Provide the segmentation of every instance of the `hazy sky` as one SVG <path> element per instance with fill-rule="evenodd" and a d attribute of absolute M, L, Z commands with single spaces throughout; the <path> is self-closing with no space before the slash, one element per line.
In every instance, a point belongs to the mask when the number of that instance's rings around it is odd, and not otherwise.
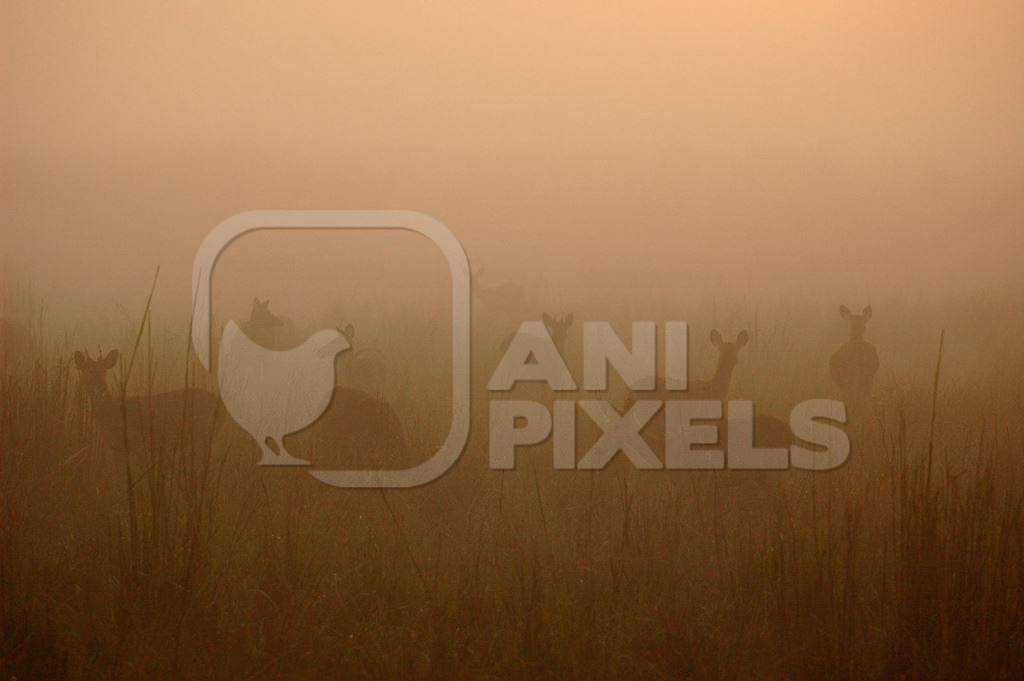
<path fill-rule="evenodd" d="M 1001 2 L 419 3 L 2 2 L 0 10 L 3 248 L 9 282 L 30 279 L 37 291 L 66 304 L 141 298 L 158 263 L 167 300 L 187 305 L 191 258 L 205 231 L 235 212 L 255 208 L 402 208 L 426 211 L 447 223 L 494 279 L 521 278 L 563 293 L 589 288 L 702 281 L 710 288 L 828 290 L 865 299 L 906 288 L 1019 286 L 1024 211 L 1024 2 Z"/>

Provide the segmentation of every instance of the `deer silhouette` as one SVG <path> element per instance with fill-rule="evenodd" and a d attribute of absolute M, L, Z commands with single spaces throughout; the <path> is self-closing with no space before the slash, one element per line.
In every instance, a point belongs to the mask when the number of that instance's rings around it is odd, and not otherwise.
<path fill-rule="evenodd" d="M 657 377 L 655 383 L 660 388 L 650 392 L 628 392 L 623 406 L 628 410 L 638 399 L 652 399 L 665 401 L 678 400 L 702 400 L 723 402 L 723 417 L 712 421 L 719 427 L 719 442 L 711 449 L 728 449 L 728 433 L 731 427 L 753 428 L 755 447 L 787 447 L 796 442 L 786 422 L 770 415 L 754 413 L 752 425 L 733 418 L 733 425 L 729 427 L 729 417 L 724 403 L 728 400 L 733 373 L 739 359 L 740 352 L 749 342 L 749 333 L 745 330 L 738 333 L 734 342 L 725 341 L 718 330 L 711 330 L 710 343 L 719 352 L 715 371 L 709 379 L 688 381 L 687 391 L 671 391 L 664 389 L 662 381 Z M 667 441 L 679 435 L 666 432 L 665 407 L 661 408 L 645 427 L 643 434 L 645 440 L 655 452 L 663 451 Z"/>
<path fill-rule="evenodd" d="M 266 348 L 276 348 L 279 332 L 285 324 L 285 320 L 269 310 L 269 299 L 261 301 L 258 297 L 253 300 L 249 319 L 239 325 L 241 330 L 254 342 Z"/>
<path fill-rule="evenodd" d="M 307 429 L 290 437 L 291 446 L 310 458 L 317 468 L 356 469 L 368 467 L 385 470 L 407 468 L 419 462 L 408 445 L 402 423 L 395 411 L 386 401 L 360 390 L 335 386 L 331 401 L 322 417 Z"/>
<path fill-rule="evenodd" d="M 116 348 L 94 360 L 87 352 L 74 352 L 74 360 L 79 373 L 80 382 L 87 396 L 96 426 L 105 443 L 113 450 L 123 452 L 126 446 L 137 452 L 155 446 L 164 448 L 179 447 L 192 447 L 207 452 L 212 445 L 213 437 L 222 422 L 220 401 L 209 391 L 191 388 L 150 395 L 119 399 L 111 395 L 107 383 L 107 373 L 119 362 L 120 352 Z"/>
<path fill-rule="evenodd" d="M 663 390 L 663 379 L 659 376 L 654 376 L 653 381 L 659 392 L 640 393 L 644 395 L 650 395 L 650 399 L 690 399 L 723 400 L 727 399 L 734 369 L 737 364 L 740 351 L 749 343 L 749 333 L 745 330 L 738 333 L 735 342 L 725 342 L 719 330 L 712 330 L 710 337 L 711 344 L 719 352 L 715 370 L 709 379 L 688 381 L 687 390 L 683 392 Z M 642 382 L 651 383 L 653 379 L 649 376 Z M 627 396 L 627 406 L 632 405 L 632 400 Z"/>
<path fill-rule="evenodd" d="M 879 359 L 875 346 L 864 339 L 866 323 L 872 318 L 872 310 L 870 306 L 865 307 L 860 315 L 854 314 L 843 304 L 840 308 L 840 316 L 850 324 L 850 339 L 845 343 L 831 356 L 829 364 L 832 378 L 838 387 L 842 398 L 853 412 L 863 408 L 871 399 L 874 378 L 879 366 Z"/>
<path fill-rule="evenodd" d="M 337 326 L 337 332 L 351 349 L 335 357 L 335 380 L 346 384 L 332 386 L 329 393 L 324 393 L 323 407 L 307 426 L 274 441 L 278 451 L 267 452 L 265 443 L 256 438 L 263 452 L 265 463 L 313 464 L 318 467 L 348 468 L 373 467 L 384 469 L 404 468 L 417 463 L 407 444 L 402 424 L 391 405 L 379 396 L 386 372 L 386 364 L 382 354 L 376 349 L 355 347 L 356 330 L 352 322 Z M 270 309 L 269 301 L 256 298 L 248 321 L 239 326 L 250 339 L 265 348 L 281 348 L 280 335 L 290 323 Z M 290 455 L 285 459 L 280 458 L 285 447 L 309 459 Z"/>
<path fill-rule="evenodd" d="M 727 399 L 734 369 L 737 364 L 740 350 L 744 348 L 749 342 L 749 333 L 745 330 L 738 333 L 735 341 L 731 342 L 724 341 L 719 331 L 713 329 L 710 336 L 711 343 L 718 350 L 718 359 L 715 371 L 710 379 L 688 382 L 687 397 L 691 399 L 708 399 L 723 400 Z"/>

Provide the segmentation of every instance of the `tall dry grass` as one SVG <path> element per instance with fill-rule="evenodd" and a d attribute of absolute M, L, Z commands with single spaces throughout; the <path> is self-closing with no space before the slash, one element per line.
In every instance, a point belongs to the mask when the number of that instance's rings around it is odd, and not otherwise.
<path fill-rule="evenodd" d="M 552 471 L 550 443 L 520 451 L 517 471 L 492 473 L 486 466 L 487 396 L 477 390 L 470 447 L 454 470 L 428 487 L 405 491 L 336 490 L 299 471 L 256 469 L 256 447 L 228 423 L 208 448 L 195 448 L 179 433 L 151 432 L 150 445 L 118 453 L 100 437 L 76 385 L 72 340 L 57 332 L 40 339 L 37 355 L 4 375 L 0 390 L 0 670 L 4 678 L 680 678 L 1021 678 L 1024 674 L 1024 535 L 1021 470 L 1024 355 L 1017 344 L 1024 322 L 1011 307 L 972 308 L 947 333 L 932 430 L 932 392 L 939 329 L 927 311 L 895 310 L 868 331 L 883 358 L 876 406 L 857 428 L 852 459 L 838 471 L 771 473 L 762 484 L 737 483 L 729 472 L 636 472 L 621 464 L 598 473 Z M 719 303 L 712 314 L 700 307 L 688 316 L 696 376 L 714 361 L 702 339 L 712 326 L 754 333 L 734 378 L 733 396 L 757 398 L 760 407 L 778 414 L 797 400 L 831 394 L 826 365 L 834 335 L 816 332 L 832 318 L 808 309 L 758 306 L 756 321 Z M 423 452 L 443 434 L 447 410 L 443 365 L 421 360 L 436 348 L 404 348 L 410 364 L 390 372 L 406 430 Z M 145 326 L 127 392 L 135 397 L 206 381 L 175 341 L 161 342 Z M 483 386 L 496 360 L 495 341 L 509 330 L 489 327 L 484 316 L 476 344 L 474 386 Z"/>

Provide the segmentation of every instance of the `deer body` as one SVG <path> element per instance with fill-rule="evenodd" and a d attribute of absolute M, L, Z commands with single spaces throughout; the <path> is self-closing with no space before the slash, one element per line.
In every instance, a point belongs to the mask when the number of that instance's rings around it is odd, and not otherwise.
<path fill-rule="evenodd" d="M 724 342 L 718 330 L 713 330 L 711 336 L 712 345 L 718 350 L 719 356 L 715 371 L 710 380 L 688 382 L 688 389 L 685 394 L 685 399 L 727 400 L 733 372 L 738 361 L 739 352 L 749 341 L 749 335 L 746 330 L 739 333 L 735 342 L 730 343 Z"/>
<path fill-rule="evenodd" d="M 654 399 L 666 402 L 682 400 L 702 400 L 722 402 L 722 417 L 707 422 L 718 426 L 719 443 L 704 448 L 724 450 L 728 448 L 729 430 L 738 428 L 753 429 L 755 447 L 787 447 L 796 442 L 787 423 L 773 416 L 754 414 L 752 422 L 734 420 L 730 422 L 726 404 L 728 400 L 733 372 L 738 361 L 739 352 L 749 341 L 749 334 L 745 331 L 740 332 L 734 342 L 725 342 L 718 331 L 713 330 L 710 339 L 713 346 L 718 350 L 719 356 L 714 374 L 709 380 L 689 381 L 687 391 L 675 391 L 661 390 L 631 394 L 626 403 L 627 408 L 638 399 Z M 658 412 L 645 427 L 643 437 L 655 452 L 664 452 L 666 440 L 670 441 L 678 435 L 666 432 L 665 405 Z"/>
<path fill-rule="evenodd" d="M 663 379 L 658 376 L 653 377 L 656 391 L 631 393 L 626 402 L 627 406 L 637 399 L 683 400 L 711 400 L 722 401 L 727 400 L 733 372 L 738 360 L 739 351 L 749 342 L 749 335 L 745 330 L 739 333 L 735 342 L 729 343 L 724 341 L 717 330 L 713 330 L 710 337 L 711 342 L 719 354 L 715 370 L 711 378 L 704 380 L 688 381 L 686 391 L 670 391 L 663 388 Z M 645 381 L 650 382 L 652 377 L 647 377 Z"/>
<path fill-rule="evenodd" d="M 860 405 L 870 400 L 872 392 L 874 378 L 879 366 L 879 359 L 875 346 L 864 339 L 866 322 L 872 317 L 871 306 L 865 307 L 861 315 L 853 315 L 846 306 L 840 306 L 841 317 L 850 323 L 850 340 L 841 346 L 830 358 L 830 373 L 839 390 L 844 401 L 849 404 Z"/>
<path fill-rule="evenodd" d="M 351 322 L 338 330 L 353 349 L 336 357 L 336 381 L 343 381 L 346 385 L 334 387 L 325 411 L 309 426 L 283 437 L 287 448 L 298 453 L 318 468 L 355 469 L 363 468 L 398 469 L 412 466 L 417 462 L 411 458 L 401 422 L 392 407 L 379 397 L 386 375 L 386 364 L 382 352 L 372 348 L 355 348 L 355 326 Z M 281 318 L 269 310 L 269 302 L 256 299 L 248 322 L 241 327 L 251 339 L 268 348 L 280 346 L 278 335 L 284 325 Z"/>
<path fill-rule="evenodd" d="M 388 403 L 363 391 L 342 387 L 336 387 L 331 402 L 323 416 L 307 429 L 288 437 L 288 447 L 306 457 L 318 468 L 357 469 L 361 468 L 398 469 L 409 467 L 419 462 L 412 460 L 400 419 Z"/>
<path fill-rule="evenodd" d="M 198 389 L 184 389 L 154 395 L 127 398 L 123 401 L 111 395 L 107 385 L 106 374 L 119 360 L 118 350 L 113 350 L 95 361 L 81 351 L 74 354 L 83 387 L 87 395 L 94 421 L 106 445 L 114 451 L 124 452 L 126 447 L 133 452 L 149 452 L 153 449 L 192 448 L 208 451 L 220 421 L 220 401 L 210 392 Z"/>

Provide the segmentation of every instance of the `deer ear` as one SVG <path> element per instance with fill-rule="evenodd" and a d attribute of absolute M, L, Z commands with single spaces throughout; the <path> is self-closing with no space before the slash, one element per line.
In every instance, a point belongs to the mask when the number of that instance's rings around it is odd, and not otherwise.
<path fill-rule="evenodd" d="M 713 346 L 717 347 L 721 347 L 723 343 L 722 337 L 718 330 L 712 330 L 710 337 L 711 342 Z"/>
<path fill-rule="evenodd" d="M 115 366 L 119 359 L 119 351 L 116 349 L 112 349 L 101 361 L 103 367 L 108 370 L 114 366 Z"/>
<path fill-rule="evenodd" d="M 77 368 L 81 371 L 86 371 L 88 364 L 85 355 L 80 351 L 76 351 L 74 354 L 74 358 Z"/>
<path fill-rule="evenodd" d="M 872 313 L 872 309 L 870 304 L 863 309 L 862 315 L 865 322 L 871 319 Z"/>
<path fill-rule="evenodd" d="M 736 341 L 737 348 L 741 348 L 745 346 L 749 341 L 749 334 L 745 329 L 738 334 Z"/>
<path fill-rule="evenodd" d="M 354 338 L 355 330 L 353 324 L 349 323 L 344 327 L 343 332 L 347 339 L 350 341 Z"/>
<path fill-rule="evenodd" d="M 851 318 L 852 314 L 848 308 L 844 305 L 840 305 L 840 315 L 842 318 L 847 320 Z"/>

